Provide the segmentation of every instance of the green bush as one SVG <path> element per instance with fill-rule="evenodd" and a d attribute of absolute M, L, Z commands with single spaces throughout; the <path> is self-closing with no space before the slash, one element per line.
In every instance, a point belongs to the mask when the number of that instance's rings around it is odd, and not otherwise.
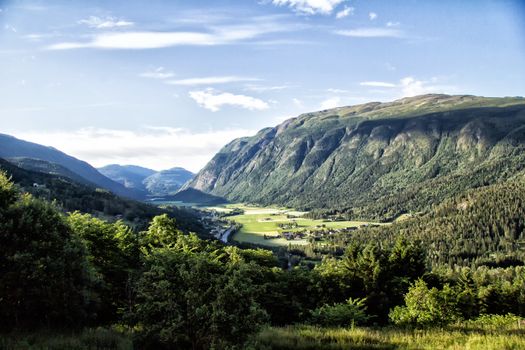
<path fill-rule="evenodd" d="M 355 299 L 349 298 L 346 303 L 340 303 L 332 305 L 324 305 L 312 311 L 310 321 L 311 324 L 334 327 L 338 326 L 361 325 L 369 321 L 370 317 L 366 313 L 365 299 Z"/>

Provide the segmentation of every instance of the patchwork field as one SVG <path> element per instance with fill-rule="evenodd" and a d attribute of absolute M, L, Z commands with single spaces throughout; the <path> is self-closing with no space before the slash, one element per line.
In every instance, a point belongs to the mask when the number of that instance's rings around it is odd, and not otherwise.
<path fill-rule="evenodd" d="M 339 229 L 351 227 L 357 227 L 371 223 L 363 221 L 331 221 L 307 219 L 302 217 L 306 213 L 293 210 L 294 209 L 249 206 L 238 204 L 231 204 L 221 207 L 212 207 L 207 209 L 219 209 L 223 211 L 233 210 L 233 208 L 244 209 L 244 214 L 228 217 L 230 219 L 242 224 L 242 228 L 234 235 L 233 239 L 239 242 L 258 244 L 272 247 L 294 245 L 301 245 L 308 244 L 307 239 L 298 239 L 288 240 L 281 237 L 277 238 L 265 239 L 265 235 L 268 237 L 276 237 L 282 231 L 293 232 L 308 229 L 322 228 L 331 229 Z M 297 227 L 283 229 L 279 227 L 279 224 L 287 224 L 297 222 Z"/>

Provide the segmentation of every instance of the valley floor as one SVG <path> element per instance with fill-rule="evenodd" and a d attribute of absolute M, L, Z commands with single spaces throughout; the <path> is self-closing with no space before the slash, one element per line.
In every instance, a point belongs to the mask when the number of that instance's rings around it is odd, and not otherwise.
<path fill-rule="evenodd" d="M 233 235 L 233 240 L 242 243 L 247 243 L 270 247 L 285 247 L 289 245 L 307 245 L 316 235 L 318 241 L 323 241 L 323 237 L 347 229 L 352 230 L 361 227 L 371 225 L 384 225 L 375 222 L 359 221 L 342 221 L 316 220 L 303 217 L 306 213 L 287 208 L 269 207 L 260 207 L 251 205 L 239 204 L 229 204 L 224 206 L 208 207 L 207 210 L 214 210 L 218 212 L 228 212 L 235 209 L 240 209 L 245 212 L 240 215 L 234 215 L 226 218 L 242 225 L 242 227 Z"/>

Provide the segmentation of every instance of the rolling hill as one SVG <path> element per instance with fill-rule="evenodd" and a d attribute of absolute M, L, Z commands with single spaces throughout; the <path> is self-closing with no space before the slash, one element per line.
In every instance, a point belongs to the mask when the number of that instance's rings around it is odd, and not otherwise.
<path fill-rule="evenodd" d="M 0 134 L 0 158 L 28 158 L 40 160 L 60 165 L 65 168 L 83 178 L 84 180 L 94 184 L 99 187 L 109 190 L 118 195 L 135 199 L 142 199 L 145 195 L 139 191 L 128 189 L 122 185 L 104 176 L 93 167 L 87 163 L 64 153 L 52 147 L 48 147 L 18 139 L 9 135 Z"/>
<path fill-rule="evenodd" d="M 224 147 L 185 187 L 190 187 L 234 201 L 284 205 L 302 209 L 336 210 L 348 213 L 355 217 L 388 220 L 403 213 L 424 210 L 466 190 L 503 181 L 525 170 L 525 98 L 489 98 L 465 95 L 455 96 L 430 94 L 384 103 L 376 102 L 309 113 L 290 119 L 275 127 L 261 130 L 255 136 L 236 139 Z"/>

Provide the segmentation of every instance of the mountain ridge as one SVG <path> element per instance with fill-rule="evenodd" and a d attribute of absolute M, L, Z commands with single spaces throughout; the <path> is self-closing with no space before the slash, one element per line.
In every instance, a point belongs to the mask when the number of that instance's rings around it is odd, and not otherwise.
<path fill-rule="evenodd" d="M 19 139 L 13 136 L 5 134 L 0 134 L 0 158 L 31 158 L 57 164 L 66 168 L 88 181 L 93 183 L 100 187 L 111 191 L 118 195 L 135 199 L 140 199 L 144 196 L 139 192 L 127 189 L 122 185 L 104 176 L 88 163 L 78 159 L 52 147 L 45 146 L 35 143 Z"/>
<path fill-rule="evenodd" d="M 404 212 L 425 209 L 430 204 L 438 202 L 465 189 L 504 180 L 509 176 L 523 170 L 524 158 L 522 150 L 525 140 L 525 99 L 520 97 L 490 98 L 467 95 L 450 96 L 430 94 L 383 103 L 375 102 L 307 113 L 288 120 L 275 127 L 262 129 L 254 136 L 237 139 L 224 146 L 184 189 L 191 187 L 234 201 L 284 205 L 305 209 L 335 209 L 353 212 L 356 216 L 385 219 L 394 217 Z"/>

